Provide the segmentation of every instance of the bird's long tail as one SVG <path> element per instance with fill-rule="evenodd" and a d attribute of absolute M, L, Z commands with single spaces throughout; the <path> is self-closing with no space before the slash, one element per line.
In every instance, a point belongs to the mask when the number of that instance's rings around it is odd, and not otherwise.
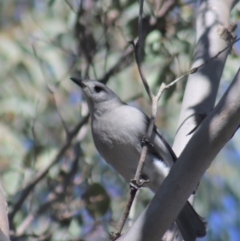
<path fill-rule="evenodd" d="M 204 222 L 203 218 L 200 217 L 193 208 L 189 202 L 187 202 L 181 211 L 176 221 L 179 229 L 181 233 L 184 240 L 185 241 L 195 241 L 197 237 L 202 237 L 206 235 L 206 222 Z"/>

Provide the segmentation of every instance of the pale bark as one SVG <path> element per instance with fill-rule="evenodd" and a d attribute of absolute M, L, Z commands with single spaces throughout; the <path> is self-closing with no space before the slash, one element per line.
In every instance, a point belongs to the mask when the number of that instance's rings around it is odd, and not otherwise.
<path fill-rule="evenodd" d="M 199 126 L 203 120 L 211 111 L 214 107 L 221 78 L 223 69 L 229 52 L 229 50 L 224 52 L 216 59 L 207 64 L 196 73 L 189 76 L 187 83 L 181 108 L 177 132 L 174 140 L 173 149 L 177 156 L 179 156 L 192 136 L 190 132 Z M 193 63 L 191 68 L 194 68 L 207 61 L 213 57 L 229 45 L 231 40 L 223 40 L 218 34 L 219 27 L 229 27 L 229 16 L 232 9 L 237 2 L 236 0 L 210 0 L 206 1 L 201 1 L 196 20 L 196 45 L 194 53 Z M 188 200 L 193 204 L 194 200 L 194 196 L 192 194 Z M 182 240 L 181 236 L 179 236 L 178 241 Z"/>
<path fill-rule="evenodd" d="M 223 97 L 215 109 L 214 107 L 219 84 L 228 53 L 227 50 L 217 58 L 206 65 L 196 73 L 189 76 L 184 96 L 179 122 L 179 126 L 173 147 L 179 159 L 172 169 L 170 173 L 151 202 L 134 224 L 132 228 L 123 236 L 119 240 L 128 240 L 141 241 L 145 240 L 158 241 L 174 221 L 188 198 L 199 182 L 202 176 L 211 163 L 214 158 L 221 149 L 228 141 L 239 125 L 240 113 L 240 98 L 239 94 L 240 86 L 240 81 L 239 72 L 229 90 Z M 228 27 L 230 11 L 238 1 L 234 0 L 209 0 L 207 1 L 201 1 L 197 17 L 197 33 L 196 41 L 197 41 L 192 68 L 196 67 L 213 57 L 224 48 L 228 46 L 229 42 L 221 38 L 218 33 L 219 27 Z M 201 123 L 193 135 L 187 135 Z"/>
<path fill-rule="evenodd" d="M 186 87 L 182 104 L 177 133 L 174 141 L 173 148 L 178 157 L 190 139 L 192 135 L 188 135 L 196 126 L 200 124 L 203 118 L 209 114 L 214 107 L 218 90 L 219 84 L 228 53 L 228 51 L 224 51 L 217 59 L 211 61 L 196 73 L 189 76 Z M 236 0 L 209 0 L 207 1 L 201 1 L 196 20 L 196 41 L 197 43 L 194 54 L 194 58 L 192 68 L 196 67 L 205 62 L 214 56 L 228 45 L 230 42 L 220 38 L 218 31 L 219 27 L 223 26 L 228 27 L 230 11 L 236 3 Z"/>
<path fill-rule="evenodd" d="M 191 140 L 181 154 L 177 162 L 172 168 L 170 172 L 153 199 L 128 232 L 118 240 L 122 241 L 127 240 L 142 241 L 146 240 L 157 241 L 163 236 L 166 231 L 176 218 L 179 212 L 203 175 L 206 170 L 210 166 L 212 161 L 218 153 L 233 135 L 239 126 L 240 114 L 240 97 L 239 93 L 240 87 L 240 74 L 239 70 L 237 74 L 228 90 L 214 109 L 205 119 L 196 131 Z"/>
<path fill-rule="evenodd" d="M 1 186 L 0 184 L 0 186 L 0 219 L 0 241 L 10 241 L 9 236 L 9 226 L 7 212 L 7 204 L 5 199 L 3 190 Z"/>

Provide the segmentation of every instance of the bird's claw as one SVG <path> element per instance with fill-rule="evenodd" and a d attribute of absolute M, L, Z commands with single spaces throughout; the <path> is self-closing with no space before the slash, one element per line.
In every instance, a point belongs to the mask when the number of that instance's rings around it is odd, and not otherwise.
<path fill-rule="evenodd" d="M 109 239 L 112 241 L 116 240 L 117 239 L 121 236 L 121 234 L 117 232 L 111 232 L 109 235 Z"/>
<path fill-rule="evenodd" d="M 147 145 L 151 147 L 153 147 L 153 145 L 150 141 L 145 135 L 142 139 L 141 144 L 142 142 L 142 146 Z"/>
<path fill-rule="evenodd" d="M 142 189 L 141 188 L 145 183 L 149 182 L 149 180 L 141 179 L 138 181 L 134 179 L 133 178 L 130 182 L 130 188 L 136 190 Z"/>

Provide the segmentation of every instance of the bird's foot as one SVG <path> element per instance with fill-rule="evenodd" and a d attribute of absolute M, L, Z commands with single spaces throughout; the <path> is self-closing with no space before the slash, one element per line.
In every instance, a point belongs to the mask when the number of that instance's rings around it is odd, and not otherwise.
<path fill-rule="evenodd" d="M 147 145 L 151 147 L 153 147 L 153 145 L 150 141 L 145 135 L 144 137 L 143 137 L 141 142 L 142 146 Z"/>
<path fill-rule="evenodd" d="M 140 188 L 143 187 L 144 184 L 149 182 L 149 180 L 143 179 L 141 179 L 138 181 L 134 179 L 133 178 L 130 182 L 130 188 L 136 190 L 142 189 Z"/>
<path fill-rule="evenodd" d="M 112 241 L 116 240 L 117 239 L 121 236 L 121 234 L 117 232 L 111 232 L 109 235 L 109 239 Z"/>

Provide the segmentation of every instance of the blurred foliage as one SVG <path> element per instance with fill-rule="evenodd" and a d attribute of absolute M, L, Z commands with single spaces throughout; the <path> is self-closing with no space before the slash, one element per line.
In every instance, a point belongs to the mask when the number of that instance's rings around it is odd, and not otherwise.
<path fill-rule="evenodd" d="M 127 185 L 110 167 L 106 165 L 94 148 L 89 127 L 86 122 L 74 139 L 70 148 L 57 157 L 57 161 L 42 180 L 37 184 L 16 211 L 16 205 L 23 194 L 22 190 L 30 182 L 54 159 L 68 139 L 69 133 L 87 113 L 86 104 L 83 100 L 80 90 L 69 80 L 70 75 L 84 78 L 99 79 L 108 83 L 123 99 L 149 113 L 149 103 L 140 81 L 132 51 L 128 41 L 137 38 L 138 1 L 114 0 L 67 0 L 63 1 L 51 0 L 18 0 L 0 1 L 0 63 L 1 67 L 0 110 L 0 152 L 1 180 L 9 206 L 12 240 L 51 240 L 55 241 L 66 240 L 107 240 L 109 232 L 113 231 L 121 214 L 128 189 Z M 162 81 L 168 82 L 189 70 L 195 41 L 194 22 L 196 11 L 195 1 L 172 1 L 172 5 L 164 1 L 147 0 L 145 4 L 143 27 L 145 40 L 143 59 L 143 70 L 152 88 L 156 91 Z M 240 143 L 240 136 L 238 132 L 210 168 L 203 179 L 196 201 L 196 207 L 209 223 L 209 232 L 205 240 L 239 240 L 240 230 L 240 192 L 237 186 L 240 168 L 238 147 Z M 165 137 L 171 142 L 176 130 L 179 111 L 185 85 L 185 79 L 168 91 L 160 102 L 157 121 L 157 125 Z M 225 90 L 239 65 L 239 45 L 236 45 L 225 69 L 224 76 L 219 95 Z M 153 195 L 148 191 L 143 189 L 138 196 L 135 219 Z M 231 16 L 239 21 L 239 4 Z"/>

